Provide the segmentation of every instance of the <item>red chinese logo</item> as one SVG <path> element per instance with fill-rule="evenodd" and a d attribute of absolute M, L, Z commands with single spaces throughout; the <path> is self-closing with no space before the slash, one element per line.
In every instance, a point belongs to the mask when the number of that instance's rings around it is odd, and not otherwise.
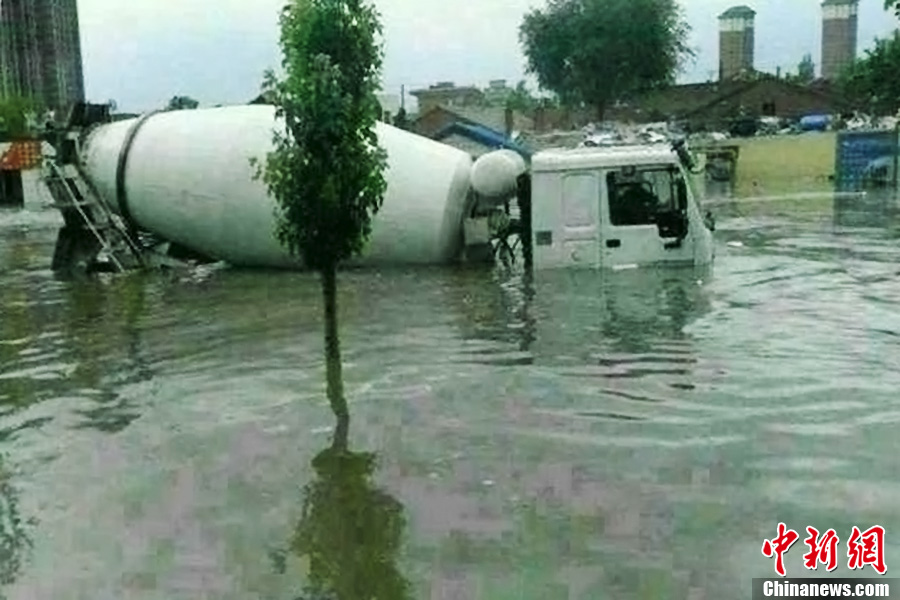
<path fill-rule="evenodd" d="M 850 570 L 858 570 L 870 564 L 878 574 L 884 575 L 886 571 L 884 556 L 884 543 L 885 531 L 884 527 L 875 525 L 862 532 L 855 525 L 848 540 L 848 566 Z M 830 529 L 821 534 L 816 528 L 809 526 L 805 528 L 809 536 L 804 541 L 809 550 L 803 557 L 803 565 L 810 570 L 817 570 L 820 564 L 825 565 L 826 570 L 830 572 L 837 568 L 838 556 L 837 550 L 840 540 L 834 529 Z M 763 540 L 762 553 L 764 557 L 775 558 L 775 572 L 785 578 L 784 556 L 800 537 L 796 531 L 787 528 L 784 523 L 779 523 L 776 538 Z"/>
<path fill-rule="evenodd" d="M 885 574 L 886 570 L 884 558 L 884 539 L 885 529 L 880 526 L 874 526 L 861 533 L 858 527 L 854 526 L 848 542 L 848 550 L 849 566 L 851 570 L 861 569 L 866 565 L 870 565 L 880 574 Z"/>
<path fill-rule="evenodd" d="M 785 554 L 795 542 L 799 539 L 799 535 L 796 531 L 787 529 L 785 523 L 778 523 L 778 535 L 772 540 L 765 539 L 762 548 L 762 554 L 768 558 L 776 558 L 775 570 L 782 578 L 786 575 L 783 558 Z"/>
<path fill-rule="evenodd" d="M 830 572 L 837 568 L 837 547 L 839 542 L 839 538 L 834 529 L 830 529 L 820 536 L 818 531 L 813 527 L 806 527 L 809 537 L 804 540 L 805 544 L 810 548 L 809 552 L 804 555 L 804 564 L 807 569 L 812 570 L 817 570 L 819 563 L 826 565 L 826 570 Z"/>

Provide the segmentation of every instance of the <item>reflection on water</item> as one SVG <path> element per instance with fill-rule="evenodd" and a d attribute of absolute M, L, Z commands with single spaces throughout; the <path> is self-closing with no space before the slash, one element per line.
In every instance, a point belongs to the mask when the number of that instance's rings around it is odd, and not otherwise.
<path fill-rule="evenodd" d="M 298 600 L 328 599 L 335 600 L 403 600 L 412 598 L 410 584 L 401 573 L 396 563 L 401 549 L 406 522 L 402 503 L 371 483 L 377 458 L 374 453 L 349 451 L 345 439 L 318 453 L 311 462 L 316 478 L 303 489 L 302 515 L 294 530 L 289 551 L 308 562 L 308 581 L 304 593 Z"/>
<path fill-rule="evenodd" d="M 0 291 L 0 300 L 5 308 L 0 330 L 0 358 L 3 362 L 1 406 L 7 414 L 18 412 L 46 400 L 63 396 L 82 399 L 85 404 L 75 412 L 81 417 L 79 426 L 110 432 L 119 431 L 139 415 L 119 392 L 123 386 L 151 379 L 153 373 L 142 354 L 138 320 L 143 311 L 147 282 L 139 274 L 105 281 L 53 281 L 20 288 L 5 286 Z"/>
<path fill-rule="evenodd" d="M 19 509 L 19 492 L 12 480 L 12 474 L 8 469 L 5 463 L 5 459 L 0 459 L 0 585 L 9 585 L 15 581 L 24 565 L 28 553 L 33 545 L 28 530 L 36 523 L 32 520 L 23 518 Z"/>
<path fill-rule="evenodd" d="M 713 272 L 709 268 L 638 269 L 607 273 L 587 271 L 561 271 L 542 274 L 536 292 L 538 343 L 543 352 L 559 355 L 575 352 L 596 352 L 603 349 L 638 353 L 651 350 L 660 343 L 687 339 L 683 328 L 709 310 L 710 304 L 706 287 Z"/>
<path fill-rule="evenodd" d="M 860 196 L 856 197 L 836 196 L 834 200 L 834 226 L 849 227 L 890 227 L 900 224 L 900 199 L 893 190 L 885 189 L 873 189 Z"/>

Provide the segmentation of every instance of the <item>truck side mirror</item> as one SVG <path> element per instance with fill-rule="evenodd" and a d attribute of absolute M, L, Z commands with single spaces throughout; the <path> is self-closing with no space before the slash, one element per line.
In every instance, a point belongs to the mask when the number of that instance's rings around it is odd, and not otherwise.
<path fill-rule="evenodd" d="M 686 144 L 684 139 L 680 139 L 672 143 L 672 148 L 678 156 L 681 163 L 689 172 L 693 172 L 696 165 L 693 158 L 686 148 Z"/>

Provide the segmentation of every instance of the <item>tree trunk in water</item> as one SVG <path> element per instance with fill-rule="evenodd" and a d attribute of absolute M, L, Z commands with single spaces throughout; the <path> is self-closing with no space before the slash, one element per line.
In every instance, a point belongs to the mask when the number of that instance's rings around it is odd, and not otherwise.
<path fill-rule="evenodd" d="M 530 272 L 533 267 L 533 247 L 532 216 L 531 193 L 531 177 L 529 173 L 525 173 L 518 178 L 517 183 L 517 202 L 520 212 L 520 240 L 522 245 L 523 261 L 526 272 Z"/>
<path fill-rule="evenodd" d="M 326 369 L 327 395 L 330 405 L 337 419 L 337 424 L 332 446 L 336 449 L 346 450 L 349 426 L 349 412 L 343 389 L 341 358 L 338 333 L 337 310 L 336 265 L 329 265 L 321 271 L 325 318 L 325 347 Z"/>

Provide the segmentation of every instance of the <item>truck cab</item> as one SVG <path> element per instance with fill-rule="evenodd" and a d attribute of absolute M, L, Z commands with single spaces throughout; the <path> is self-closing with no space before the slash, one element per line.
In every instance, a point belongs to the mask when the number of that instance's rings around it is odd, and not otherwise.
<path fill-rule="evenodd" d="M 710 264 L 715 256 L 710 225 L 705 221 L 690 183 L 690 177 L 676 150 L 666 144 L 637 146 L 589 147 L 541 151 L 531 158 L 530 234 L 534 269 L 573 267 L 618 269 L 657 265 Z"/>

